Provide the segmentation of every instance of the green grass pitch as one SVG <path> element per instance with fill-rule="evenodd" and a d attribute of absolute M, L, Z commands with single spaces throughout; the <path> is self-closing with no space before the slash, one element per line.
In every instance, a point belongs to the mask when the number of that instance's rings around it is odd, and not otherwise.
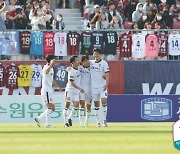
<path fill-rule="evenodd" d="M 173 148 L 172 133 L 172 127 L 173 123 L 109 123 L 109 127 L 105 128 L 96 128 L 95 123 L 91 123 L 89 127 L 79 127 L 77 124 L 70 128 L 64 128 L 62 124 L 54 124 L 58 128 L 50 129 L 44 128 L 44 124 L 41 129 L 37 127 L 36 124 L 0 124 L 0 154 L 65 154 L 179 154 L 180 152 Z"/>

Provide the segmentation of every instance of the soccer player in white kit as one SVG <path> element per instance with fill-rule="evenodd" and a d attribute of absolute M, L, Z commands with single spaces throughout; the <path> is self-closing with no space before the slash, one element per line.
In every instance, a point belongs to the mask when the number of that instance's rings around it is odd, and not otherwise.
<path fill-rule="evenodd" d="M 72 120 L 71 120 L 74 115 L 78 110 L 79 109 L 80 93 L 84 93 L 84 90 L 80 87 L 81 75 L 79 68 L 78 70 L 79 62 L 78 58 L 77 56 L 73 56 L 70 58 L 70 62 L 72 66 L 72 69 L 69 71 L 68 76 L 68 81 L 65 92 L 65 106 L 63 111 L 64 121 L 64 127 L 67 127 L 72 126 Z M 69 117 L 67 117 L 68 111 L 67 111 L 72 101 L 73 103 L 73 108 Z"/>
<path fill-rule="evenodd" d="M 83 64 L 79 66 L 79 67 L 81 74 L 81 86 L 84 90 L 85 91 L 84 93 L 80 93 L 80 111 L 79 116 L 80 122 L 80 126 L 88 126 L 89 117 L 91 112 L 91 81 L 90 68 L 90 64 L 89 57 L 87 55 L 83 55 L 81 58 L 81 64 Z M 86 117 L 85 122 L 84 119 L 84 109 L 86 103 Z M 83 120 L 84 121 L 84 125 L 83 122 Z"/>
<path fill-rule="evenodd" d="M 101 59 L 101 50 L 96 48 L 94 49 L 93 50 L 93 54 L 94 60 L 91 61 L 90 65 L 91 83 L 91 88 L 92 98 L 94 102 L 95 106 L 96 117 L 97 123 L 97 127 L 101 127 L 99 115 L 100 101 L 100 99 L 102 103 L 103 117 L 103 126 L 106 127 L 107 127 L 107 123 L 106 119 L 107 113 L 107 92 L 109 81 L 109 67 L 107 62 Z"/>
<path fill-rule="evenodd" d="M 79 113 L 79 118 L 80 126 L 88 126 L 88 122 L 91 110 L 91 83 L 90 68 L 90 64 L 89 57 L 87 55 L 83 55 L 81 58 L 81 65 L 77 68 L 80 70 L 81 76 L 81 82 L 80 84 L 82 88 L 83 88 L 85 92 L 84 93 L 80 93 L 80 103 L 79 108 L 80 106 Z M 85 103 L 86 105 L 86 118 L 84 121 L 84 113 Z M 73 67 L 68 67 L 67 70 L 68 73 L 72 68 Z"/>
<path fill-rule="evenodd" d="M 55 111 L 55 106 L 53 100 L 53 84 L 57 85 L 53 79 L 54 75 L 54 72 L 53 67 L 55 63 L 54 55 L 47 55 L 46 58 L 47 63 L 46 64 L 43 68 L 42 82 L 41 95 L 43 103 L 45 104 L 47 109 L 39 116 L 35 118 L 35 120 L 38 126 L 40 127 L 40 120 L 45 117 L 46 117 L 46 128 L 54 128 L 49 122 L 50 118 L 50 114 L 54 111 Z M 59 89 L 60 91 L 61 89 L 58 85 Z"/>

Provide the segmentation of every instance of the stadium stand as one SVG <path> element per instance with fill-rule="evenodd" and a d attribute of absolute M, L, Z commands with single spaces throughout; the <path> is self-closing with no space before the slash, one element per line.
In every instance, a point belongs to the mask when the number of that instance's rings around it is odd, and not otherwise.
<path fill-rule="evenodd" d="M 74 53 L 80 54 L 83 46 L 83 35 L 81 35 L 82 31 L 108 30 L 108 29 L 116 32 L 119 40 L 120 35 L 127 33 L 132 35 L 142 29 L 147 30 L 144 34 L 153 34 L 146 32 L 149 30 L 144 26 L 148 21 L 152 26 L 151 31 L 156 35 L 155 25 L 160 23 L 160 27 L 167 35 L 179 33 L 178 29 L 180 29 L 180 0 L 171 0 L 173 1 L 165 0 L 158 1 L 152 0 L 113 0 L 115 1 L 103 0 L 99 1 L 93 0 L 65 0 L 67 1 L 57 0 L 52 2 L 49 0 L 30 0 L 24 1 L 10 0 L 0 0 L 0 30 L 2 35 L 0 39 L 1 47 L 1 60 L 32 60 L 36 59 L 43 60 L 43 56 L 51 49 L 45 49 L 47 46 L 46 42 L 53 46 L 53 51 L 57 45 L 55 35 L 58 31 L 63 32 L 64 36 L 73 31 L 79 32 L 78 39 L 76 35 L 67 35 L 78 40 L 78 51 Z M 32 46 L 34 46 L 33 41 L 40 44 L 41 51 L 34 54 Z M 60 58 L 65 60 L 67 56 L 69 56 L 67 51 L 60 51 L 66 54 L 65 55 L 57 54 Z M 119 47 L 117 44 L 117 54 L 113 60 L 118 60 L 123 58 L 119 56 Z M 137 22 L 138 28 L 133 28 L 131 27 Z M 68 50 L 69 46 L 63 48 L 63 50 Z M 33 30 L 38 30 L 42 32 L 39 33 Z M 66 43 L 69 38 L 66 37 Z M 169 44 L 167 50 L 170 50 Z M 49 31 L 49 35 L 45 34 Z M 56 7 L 56 10 L 51 9 Z M 104 36 L 108 36 L 105 33 Z M 55 50 L 54 53 L 58 53 Z M 46 35 L 46 40 L 44 40 Z"/>

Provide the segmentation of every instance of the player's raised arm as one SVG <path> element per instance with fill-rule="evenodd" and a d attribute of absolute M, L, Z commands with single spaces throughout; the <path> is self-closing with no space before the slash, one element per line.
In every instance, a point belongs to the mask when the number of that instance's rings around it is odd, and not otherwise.
<path fill-rule="evenodd" d="M 46 74 L 49 74 L 50 69 L 54 66 L 55 62 L 55 59 L 53 59 L 49 62 L 49 66 L 45 71 Z"/>

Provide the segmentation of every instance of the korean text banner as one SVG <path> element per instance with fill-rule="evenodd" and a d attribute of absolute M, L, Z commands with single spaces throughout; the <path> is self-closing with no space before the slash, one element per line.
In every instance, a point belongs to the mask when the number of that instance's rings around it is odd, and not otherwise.
<path fill-rule="evenodd" d="M 12 96 L 1 96 L 0 99 L 0 123 L 32 123 L 34 122 L 34 118 L 41 114 L 44 111 L 45 107 L 43 103 L 42 104 L 41 96 L 37 95 L 17 96 Z M 56 110 L 51 114 L 51 118 L 50 122 L 55 123 L 63 123 L 63 119 L 64 99 L 64 92 L 63 92 L 53 96 Z M 90 117 L 90 121 L 93 122 L 91 121 L 95 122 L 95 116 L 94 107 L 92 107 L 92 111 Z M 73 122 L 77 122 L 79 121 L 79 117 L 78 113 L 72 118 Z M 72 107 L 72 103 L 71 106 L 69 110 L 68 109 L 68 114 L 72 113 L 71 112 Z M 41 121 L 45 123 L 45 119 Z M 85 110 L 84 114 L 84 116 L 86 112 Z"/>

